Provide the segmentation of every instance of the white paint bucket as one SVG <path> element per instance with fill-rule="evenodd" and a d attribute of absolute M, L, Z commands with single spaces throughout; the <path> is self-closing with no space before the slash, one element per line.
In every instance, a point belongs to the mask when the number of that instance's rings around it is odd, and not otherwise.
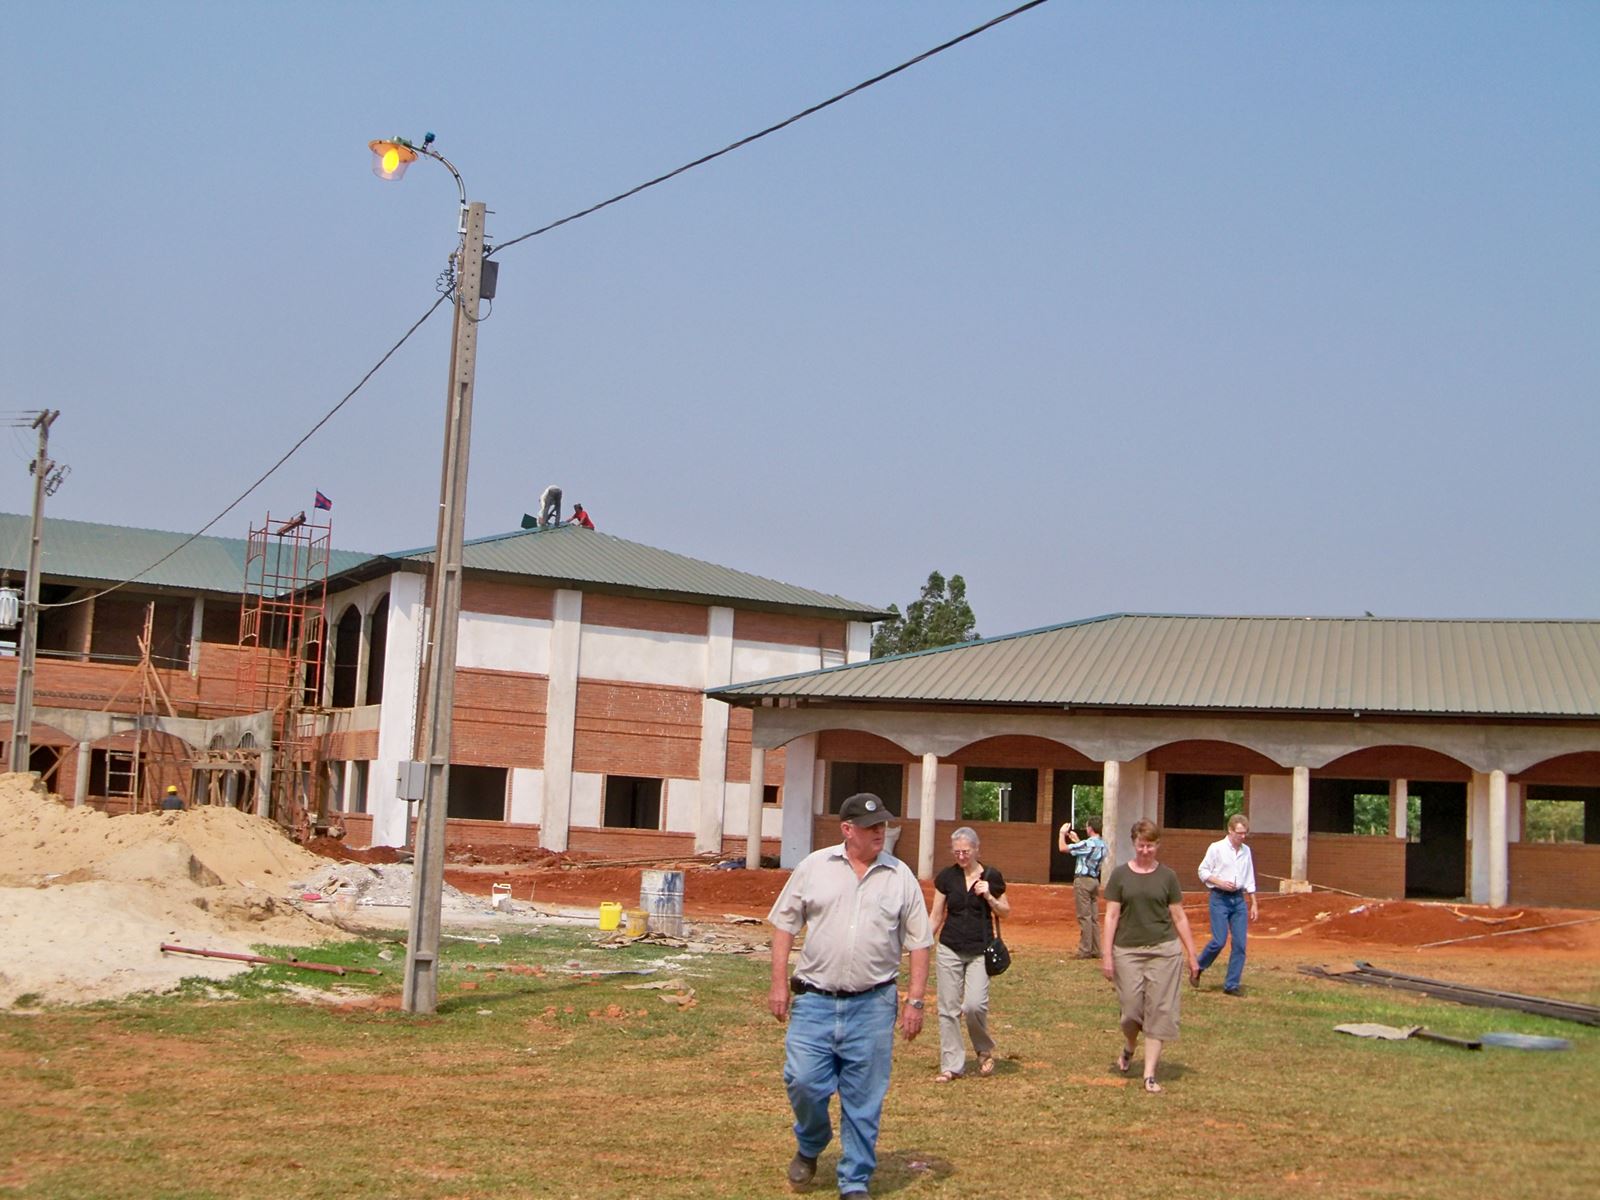
<path fill-rule="evenodd" d="M 641 876 L 640 908 L 644 911 L 647 932 L 677 937 L 684 935 L 684 872 L 676 870 L 644 870 Z"/>

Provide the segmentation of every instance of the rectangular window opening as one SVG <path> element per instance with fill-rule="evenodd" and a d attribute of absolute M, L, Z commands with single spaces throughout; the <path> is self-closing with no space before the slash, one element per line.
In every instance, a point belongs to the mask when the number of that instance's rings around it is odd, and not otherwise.
<path fill-rule="evenodd" d="M 619 776 L 607 776 L 604 797 L 603 826 L 613 828 L 661 829 L 661 798 L 663 781 L 658 778 Z"/>

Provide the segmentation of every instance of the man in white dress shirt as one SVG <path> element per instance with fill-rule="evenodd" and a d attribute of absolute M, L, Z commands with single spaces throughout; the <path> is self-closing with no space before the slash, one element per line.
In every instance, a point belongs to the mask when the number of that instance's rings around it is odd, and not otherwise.
<path fill-rule="evenodd" d="M 1249 833 L 1249 822 L 1243 814 L 1236 814 L 1227 821 L 1227 836 L 1209 847 L 1199 867 L 1199 877 L 1208 889 L 1211 938 L 1198 958 L 1201 973 L 1210 966 L 1231 938 L 1231 947 L 1223 990 L 1226 995 L 1237 995 L 1240 989 L 1246 956 L 1247 923 L 1258 918 L 1256 882 L 1251 851 L 1245 841 Z"/>

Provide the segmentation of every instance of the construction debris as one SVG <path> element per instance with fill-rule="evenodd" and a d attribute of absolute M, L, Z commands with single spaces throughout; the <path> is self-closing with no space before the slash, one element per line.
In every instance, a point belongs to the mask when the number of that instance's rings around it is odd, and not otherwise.
<path fill-rule="evenodd" d="M 1391 972 L 1358 961 L 1351 970 L 1330 971 L 1320 966 L 1300 966 L 1300 972 L 1319 978 L 1368 986 L 1377 986 L 1423 994 L 1429 997 L 1468 1005 L 1507 1009 L 1595 1026 L 1600 1025 L 1600 1007 L 1550 998 L 1529 996 Z"/>
<path fill-rule="evenodd" d="M 1481 1050 L 1483 1043 L 1479 1040 L 1458 1038 L 1433 1032 L 1421 1026 L 1396 1027 L 1377 1023 L 1350 1023 L 1334 1026 L 1335 1031 L 1359 1037 L 1386 1040 L 1403 1040 L 1414 1039 L 1430 1041 L 1469 1050 Z"/>

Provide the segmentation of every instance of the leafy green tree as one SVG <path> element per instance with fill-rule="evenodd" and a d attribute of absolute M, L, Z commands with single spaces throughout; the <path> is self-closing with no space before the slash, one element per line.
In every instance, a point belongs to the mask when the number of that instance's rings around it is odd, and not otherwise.
<path fill-rule="evenodd" d="M 909 603 L 903 615 L 896 604 L 889 604 L 889 616 L 879 626 L 872 642 L 872 657 L 876 658 L 951 645 L 974 640 L 979 636 L 975 628 L 975 617 L 966 598 L 966 585 L 962 575 L 954 575 L 947 581 L 939 571 L 932 571 L 922 589 L 919 599 Z"/>
<path fill-rule="evenodd" d="M 963 820 L 998 821 L 1000 816 L 1000 784 L 986 781 L 963 781 L 962 805 L 961 816 Z"/>

